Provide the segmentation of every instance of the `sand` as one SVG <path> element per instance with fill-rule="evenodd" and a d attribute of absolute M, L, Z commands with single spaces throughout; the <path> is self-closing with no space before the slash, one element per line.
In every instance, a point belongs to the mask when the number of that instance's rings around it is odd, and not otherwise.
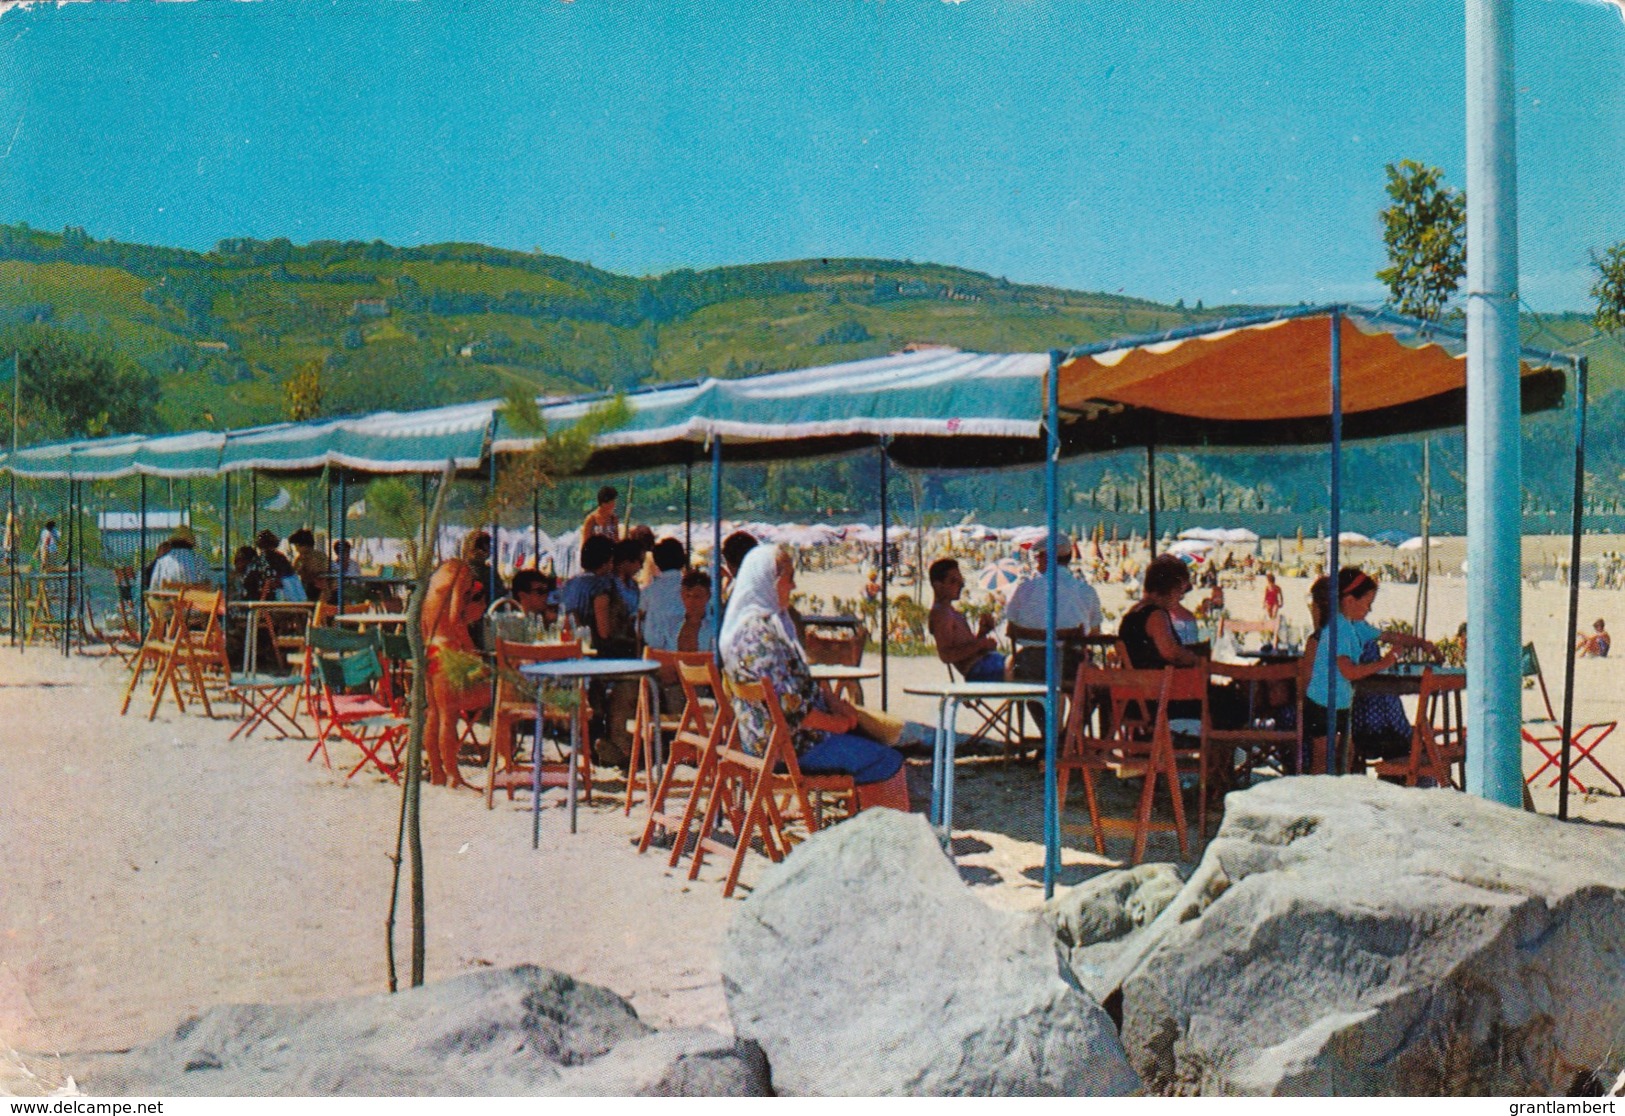
<path fill-rule="evenodd" d="M 116 713 L 125 672 L 114 659 L 0 648 L 0 844 L 8 859 L 0 906 L 0 1051 L 54 1052 L 120 1048 L 151 1038 L 206 1007 L 223 1002 L 285 1002 L 377 992 L 386 987 L 384 935 L 400 789 L 375 773 L 344 779 L 349 748 L 334 749 L 338 771 L 305 759 L 310 744 L 261 736 L 227 742 L 232 723 L 163 707 L 155 721 Z M 718 944 L 737 901 L 720 897 L 721 865 L 709 865 L 696 882 L 666 867 L 664 852 L 635 853 L 642 813 L 622 814 L 622 783 L 607 781 L 569 835 L 560 790 L 545 793 L 541 850 L 530 849 L 528 794 L 487 811 L 480 795 L 425 787 L 423 815 L 429 980 L 484 966 L 535 962 L 616 990 L 653 1026 L 698 1025 L 729 1029 L 717 966 Z M 1041 903 L 1040 777 L 1032 765 L 973 758 L 959 767 L 956 849 L 966 881 L 990 903 L 1017 909 Z M 1550 581 L 1525 590 L 1525 632 L 1537 643 L 1555 693 L 1561 689 L 1568 598 Z M 1577 714 L 1583 721 L 1625 717 L 1625 665 L 1616 659 L 1579 662 Z M 892 707 L 917 720 L 932 721 L 932 704 L 901 692 L 911 682 L 945 678 L 935 659 L 892 657 Z M 1455 575 L 1435 582 L 1430 632 L 1451 633 L 1464 614 L 1464 579 Z M 1575 816 L 1611 825 L 1625 824 L 1625 801 L 1595 793 L 1571 799 Z M 51 1086 L 49 1061 L 30 1060 L 34 1081 L 0 1057 L 0 1091 L 30 1092 Z M 1068 837 L 1062 883 L 1073 882 L 1110 865 Z M 1414 587 L 1384 586 L 1373 618 L 1412 616 Z M 856 596 L 857 573 L 803 575 L 804 590 Z M 1621 618 L 1619 593 L 1586 590 L 1581 617 Z M 1261 615 L 1261 582 L 1228 594 L 1234 615 Z M 1290 617 L 1302 626 L 1306 581 L 1285 580 Z M 1602 746 L 1604 763 L 1625 774 L 1624 732 Z M 929 767 L 918 761 L 911 770 L 917 809 L 924 810 Z M 395 936 L 403 974 L 411 932 L 404 909 Z M 1109 613 L 1127 604 L 1119 586 L 1102 592 Z M 1557 792 L 1540 786 L 1536 806 L 1554 813 Z M 1153 843 L 1152 859 L 1174 859 L 1170 839 Z M 766 862 L 751 856 L 744 881 L 758 877 Z M 1587 785 L 1604 781 L 1581 768 Z"/>

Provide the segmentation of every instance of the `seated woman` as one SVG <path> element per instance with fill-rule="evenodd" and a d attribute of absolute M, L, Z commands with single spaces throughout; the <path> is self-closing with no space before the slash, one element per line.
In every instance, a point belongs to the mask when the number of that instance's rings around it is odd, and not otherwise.
<path fill-rule="evenodd" d="M 907 812 L 909 805 L 902 754 L 891 748 L 854 733 L 861 712 L 845 700 L 828 697 L 813 678 L 788 616 L 789 601 L 795 585 L 794 563 L 788 553 L 773 545 L 758 545 L 743 558 L 733 587 L 719 640 L 724 673 L 735 682 L 768 682 L 780 698 L 802 769 L 809 774 L 849 773 L 857 785 L 859 808 L 886 806 Z M 765 711 L 741 702 L 736 711 L 740 742 L 746 751 L 759 754 L 771 730 Z"/>
<path fill-rule="evenodd" d="M 1182 667 L 1197 666 L 1205 660 L 1182 642 L 1176 631 L 1174 612 L 1192 585 L 1184 562 L 1176 556 L 1164 554 L 1154 558 L 1145 571 L 1141 597 L 1120 619 L 1118 634 L 1129 659 L 1129 665 L 1137 669 L 1158 669 L 1168 666 Z"/>
<path fill-rule="evenodd" d="M 1606 630 L 1604 619 L 1600 618 L 1594 621 L 1592 635 L 1581 635 L 1575 647 L 1582 657 L 1607 657 L 1611 648 L 1611 636 Z"/>
<path fill-rule="evenodd" d="M 1411 724 L 1397 695 L 1353 694 L 1352 683 L 1382 671 L 1397 662 L 1399 650 L 1419 650 L 1438 658 L 1436 646 L 1409 633 L 1380 630 L 1366 620 L 1374 604 L 1379 583 L 1356 567 L 1344 567 L 1338 574 L 1338 610 L 1334 620 L 1330 601 L 1331 579 L 1322 577 L 1312 586 L 1310 610 L 1317 629 L 1306 645 L 1304 660 L 1309 666 L 1304 702 L 1304 733 L 1319 752 L 1333 722 L 1328 710 L 1336 708 L 1339 731 L 1347 724 L 1357 756 L 1364 760 L 1393 759 L 1406 755 L 1410 749 Z M 1338 626 L 1337 665 L 1333 671 L 1326 628 L 1334 621 Z M 1335 706 L 1325 705 L 1329 693 Z"/>

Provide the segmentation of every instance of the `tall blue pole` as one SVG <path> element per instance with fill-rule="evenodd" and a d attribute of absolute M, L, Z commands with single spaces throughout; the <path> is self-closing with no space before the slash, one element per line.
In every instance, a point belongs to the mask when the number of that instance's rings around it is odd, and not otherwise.
<path fill-rule="evenodd" d="M 139 545 L 138 564 L 135 571 L 134 584 L 132 591 L 137 618 L 138 630 L 143 641 L 147 632 L 147 615 L 144 578 L 147 556 L 147 476 L 144 472 L 140 477 L 139 500 Z"/>
<path fill-rule="evenodd" d="M 1058 725 L 1059 650 L 1055 639 L 1059 562 L 1057 557 L 1059 505 L 1058 482 L 1059 435 L 1058 378 L 1061 361 L 1061 353 L 1052 349 L 1046 387 L 1045 511 L 1047 534 L 1045 617 L 1046 644 L 1045 657 L 1045 710 L 1044 825 L 1045 839 L 1044 890 L 1046 900 L 1053 895 L 1060 862 L 1060 832 L 1056 772 Z"/>
<path fill-rule="evenodd" d="M 1588 360 L 1580 356 L 1574 360 L 1574 464 L 1571 512 L 1571 543 L 1569 568 L 1568 633 L 1577 632 L 1579 623 L 1579 583 L 1584 505 L 1585 471 L 1586 415 L 1588 400 Z M 1564 694 L 1562 714 L 1558 818 L 1565 820 L 1568 816 L 1569 782 L 1572 758 L 1572 739 L 1576 644 L 1572 634 L 1566 641 Z"/>
<path fill-rule="evenodd" d="M 1341 595 L 1339 589 L 1342 478 L 1341 473 L 1342 458 L 1341 311 L 1334 308 L 1330 316 L 1329 375 L 1330 387 L 1330 420 L 1331 426 L 1329 514 L 1330 535 L 1327 556 L 1331 615 L 1326 617 L 1329 662 L 1324 707 L 1328 710 L 1327 773 L 1342 773 L 1338 743 L 1338 724 L 1335 682 L 1339 652 L 1336 619 L 1341 607 Z"/>
<path fill-rule="evenodd" d="M 889 693 L 888 682 L 889 613 L 889 557 L 888 534 L 889 509 L 888 494 L 889 484 L 887 451 L 884 439 L 879 448 L 880 504 L 880 611 L 881 687 L 882 711 L 887 710 Z"/>
<path fill-rule="evenodd" d="M 722 622 L 724 617 L 722 591 L 722 441 L 720 435 L 712 435 L 711 446 L 711 496 L 713 527 L 712 568 L 712 595 L 716 654 L 720 663 Z"/>
<path fill-rule="evenodd" d="M 1513 0 L 1467 0 L 1467 296 L 1468 598 L 1467 779 L 1470 792 L 1511 807 L 1521 806 L 1521 484 L 1517 227 Z"/>

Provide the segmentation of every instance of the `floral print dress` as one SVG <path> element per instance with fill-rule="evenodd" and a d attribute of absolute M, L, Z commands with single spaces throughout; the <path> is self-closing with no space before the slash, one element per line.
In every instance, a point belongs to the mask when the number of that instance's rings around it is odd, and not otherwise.
<path fill-rule="evenodd" d="M 792 734 L 798 757 L 822 741 L 828 735 L 821 730 L 801 728 L 802 721 L 810 710 L 828 711 L 822 689 L 812 676 L 808 665 L 771 617 L 759 616 L 744 622 L 734 640 L 734 657 L 724 663 L 724 673 L 730 682 L 752 683 L 766 681 L 778 695 Z M 741 701 L 735 706 L 741 745 L 749 753 L 760 756 L 773 728 L 766 708 Z"/>

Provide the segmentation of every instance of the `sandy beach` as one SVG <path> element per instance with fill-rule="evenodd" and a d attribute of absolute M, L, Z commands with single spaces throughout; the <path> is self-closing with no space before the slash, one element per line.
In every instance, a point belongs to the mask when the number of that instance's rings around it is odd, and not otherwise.
<path fill-rule="evenodd" d="M 310 743 L 257 736 L 227 742 L 233 724 L 163 707 L 155 721 L 116 713 L 125 673 L 117 660 L 33 649 L 0 651 L 0 843 L 9 857 L 0 916 L 0 1046 L 48 1056 L 28 1061 L 34 1080 L 0 1059 L 0 1092 L 48 1089 L 53 1052 L 119 1048 L 151 1038 L 199 1010 L 222 1002 L 284 1002 L 377 992 L 386 987 L 384 932 L 400 791 L 381 775 L 355 777 L 305 760 Z M 487 812 L 481 796 L 425 787 L 423 821 L 430 981 L 489 965 L 539 963 L 616 990 L 653 1026 L 700 1025 L 728 1029 L 716 950 L 736 901 L 721 899 L 721 866 L 710 865 L 693 884 L 659 852 L 636 854 L 643 811 L 622 815 L 623 785 L 606 774 L 575 835 L 568 834 L 562 792 L 545 792 L 541 850 L 530 849 L 528 793 Z M 956 848 L 965 880 L 991 904 L 1026 908 L 1041 902 L 1040 779 L 1036 766 L 975 757 L 960 765 Z M 1567 631 L 1567 591 L 1550 579 L 1525 589 L 1524 633 L 1537 644 L 1557 700 Z M 1625 717 L 1625 676 L 1617 659 L 1578 662 L 1576 714 L 1583 722 Z M 931 658 L 891 658 L 891 708 L 928 723 L 934 707 L 901 691 L 911 682 L 943 680 L 942 665 Z M 1429 634 L 1452 634 L 1465 613 L 1465 581 L 1459 574 L 1434 581 Z M 1625 801 L 1599 792 L 1570 799 L 1575 817 L 1625 826 Z M 856 596 L 861 572 L 804 574 L 803 591 Z M 1582 593 L 1581 619 L 1619 619 L 1624 595 L 1588 589 Z M 1074 882 L 1109 864 L 1068 837 L 1063 882 Z M 1383 587 L 1372 619 L 1412 616 L 1414 586 Z M 1228 594 L 1234 615 L 1261 615 L 1262 579 Z M 1289 617 L 1302 627 L 1307 581 L 1285 578 Z M 1625 734 L 1615 734 L 1598 753 L 1609 767 L 1625 773 Z M 910 765 L 916 810 L 926 809 L 929 764 Z M 1127 604 L 1120 585 L 1103 585 L 1102 598 L 1110 615 Z M 404 911 L 396 930 L 397 956 L 405 967 L 410 930 Z M 1557 793 L 1541 784 L 1534 794 L 1539 810 L 1555 813 Z M 1153 843 L 1151 859 L 1175 859 L 1170 838 Z M 758 877 L 766 862 L 752 855 L 744 881 Z M 1582 767 L 1587 786 L 1605 781 Z M 1084 815 L 1075 798 L 1066 820 Z"/>

